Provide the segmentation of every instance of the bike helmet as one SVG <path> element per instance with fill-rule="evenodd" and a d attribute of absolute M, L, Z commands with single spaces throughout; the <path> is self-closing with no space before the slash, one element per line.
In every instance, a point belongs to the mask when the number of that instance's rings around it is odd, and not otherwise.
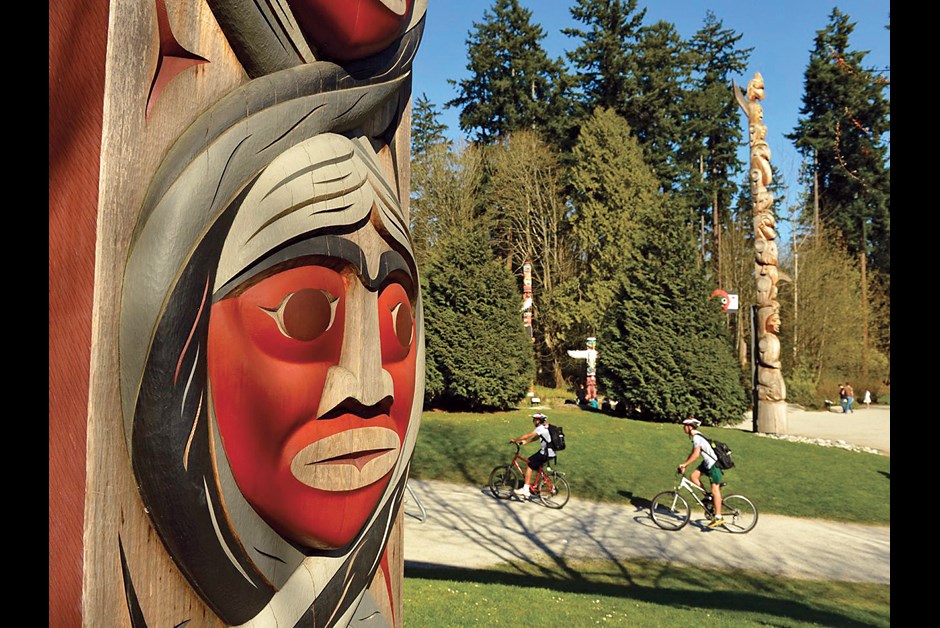
<path fill-rule="evenodd" d="M 701 421 L 693 417 L 683 420 L 682 423 L 684 425 L 690 425 L 694 428 L 701 426 Z"/>
<path fill-rule="evenodd" d="M 538 420 L 542 422 L 544 422 L 548 419 L 547 415 L 546 415 L 542 413 L 536 413 L 532 415 L 532 419 L 534 420 Z"/>

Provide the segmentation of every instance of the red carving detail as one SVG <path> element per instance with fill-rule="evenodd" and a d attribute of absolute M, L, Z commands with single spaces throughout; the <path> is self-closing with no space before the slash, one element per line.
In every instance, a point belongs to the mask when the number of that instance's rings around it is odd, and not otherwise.
<path fill-rule="evenodd" d="M 187 50 L 180 45 L 173 34 L 170 25 L 164 0 L 156 0 L 156 5 L 160 42 L 157 64 L 151 83 L 146 112 L 148 119 L 153 105 L 166 85 L 179 74 L 190 66 L 208 62 L 206 59 Z"/>
<path fill-rule="evenodd" d="M 339 60 L 350 60 L 362 58 L 383 50 L 403 34 L 411 16 L 414 0 L 388 1 L 390 5 L 402 5 L 403 14 L 399 15 L 392 10 L 381 0 L 351 0 L 343 2 L 332 0 L 287 0 L 302 30 L 320 55 Z"/>

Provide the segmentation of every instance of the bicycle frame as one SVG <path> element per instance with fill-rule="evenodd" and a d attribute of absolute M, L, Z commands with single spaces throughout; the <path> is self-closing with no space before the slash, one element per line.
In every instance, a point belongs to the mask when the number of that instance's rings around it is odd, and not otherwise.
<path fill-rule="evenodd" d="M 650 500 L 650 515 L 656 525 L 663 529 L 675 531 L 684 527 L 690 520 L 692 504 L 696 504 L 702 509 L 709 520 L 714 521 L 715 516 L 713 503 L 699 495 L 707 496 L 709 492 L 679 473 L 679 479 L 673 489 L 661 492 Z M 723 517 L 719 524 L 731 533 L 747 533 L 757 524 L 758 512 L 754 503 L 744 495 L 731 493 L 722 496 Z M 690 499 L 682 495 L 683 491 L 689 495 Z M 708 527 L 715 527 L 712 523 Z"/>
<path fill-rule="evenodd" d="M 548 460 L 536 473 L 533 486 L 529 486 L 529 494 L 538 498 L 546 507 L 558 509 L 564 507 L 570 496 L 570 490 L 564 473 L 552 468 Z M 528 465 L 528 460 L 519 453 L 521 449 L 520 443 L 512 441 L 516 446 L 516 452 L 509 463 L 495 467 L 490 474 L 489 483 L 490 490 L 494 496 L 500 499 L 508 499 L 516 495 L 520 482 L 524 482 L 526 472 L 523 465 Z"/>
<path fill-rule="evenodd" d="M 549 463 L 548 459 L 537 472 L 533 478 L 530 489 L 533 494 L 538 494 L 538 489 L 536 488 L 539 484 L 539 479 L 543 480 L 553 490 L 554 485 L 550 476 L 544 472 Z M 528 463 L 528 459 L 520 454 L 521 447 L 520 443 L 516 443 L 516 452 L 512 460 L 509 464 L 513 466 L 520 474 L 524 483 L 525 474 Z"/>
<path fill-rule="evenodd" d="M 706 512 L 711 512 L 711 508 L 707 507 L 702 498 L 700 498 L 696 491 L 701 492 L 705 496 L 710 495 L 710 493 L 687 478 L 683 475 L 682 475 L 679 482 L 674 489 L 676 494 L 679 494 L 682 489 L 685 489 L 692 497 L 697 504 Z"/>

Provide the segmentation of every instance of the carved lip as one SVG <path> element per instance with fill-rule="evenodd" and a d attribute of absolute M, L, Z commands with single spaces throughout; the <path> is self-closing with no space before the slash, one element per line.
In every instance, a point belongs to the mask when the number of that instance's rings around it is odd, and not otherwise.
<path fill-rule="evenodd" d="M 350 429 L 319 439 L 300 450 L 291 461 L 291 472 L 296 479 L 309 487 L 329 491 L 346 491 L 361 488 L 377 481 L 393 469 L 398 459 L 401 447 L 398 435 L 395 431 L 384 427 L 370 426 Z"/>

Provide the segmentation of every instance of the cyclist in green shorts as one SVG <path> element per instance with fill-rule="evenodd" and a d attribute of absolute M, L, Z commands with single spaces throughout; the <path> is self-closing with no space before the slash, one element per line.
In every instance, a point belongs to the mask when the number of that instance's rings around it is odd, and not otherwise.
<path fill-rule="evenodd" d="M 711 494 L 714 501 L 715 518 L 706 527 L 715 528 L 724 524 L 722 516 L 722 501 L 720 489 L 720 485 L 722 478 L 722 471 L 717 465 L 717 456 L 706 438 L 696 430 L 701 425 L 701 421 L 693 417 L 686 419 L 682 422 L 684 431 L 692 441 L 692 450 L 686 461 L 679 465 L 678 470 L 684 474 L 686 468 L 702 454 L 702 461 L 697 469 L 692 472 L 690 480 L 702 489 L 701 475 L 705 474 L 711 480 Z"/>

